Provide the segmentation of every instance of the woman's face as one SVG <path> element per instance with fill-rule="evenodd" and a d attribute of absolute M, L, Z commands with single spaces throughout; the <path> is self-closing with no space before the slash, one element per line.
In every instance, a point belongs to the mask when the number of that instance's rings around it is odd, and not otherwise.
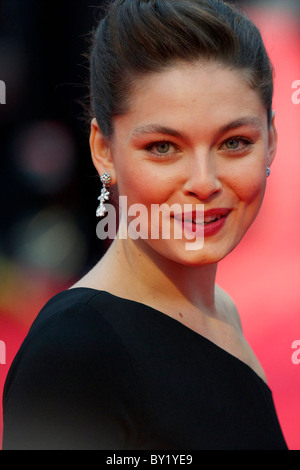
<path fill-rule="evenodd" d="M 137 243 L 149 253 L 153 250 L 168 259 L 188 265 L 214 263 L 226 256 L 240 241 L 256 217 L 263 199 L 266 183 L 266 167 L 271 164 L 276 148 L 276 133 L 273 121 L 270 129 L 267 123 L 267 113 L 257 93 L 249 87 L 242 72 L 217 65 L 200 62 L 195 64 L 179 64 L 159 73 L 140 79 L 131 96 L 131 103 L 128 113 L 114 118 L 114 134 L 110 144 L 110 151 L 113 162 L 120 196 L 127 195 L 127 206 L 138 203 L 147 208 L 149 237 L 138 241 L 129 240 L 129 243 Z M 194 212 L 197 204 L 203 204 L 204 210 L 204 244 L 199 248 L 188 248 L 186 235 L 190 227 L 197 227 L 192 221 L 196 213 L 187 215 L 187 231 L 183 237 L 176 239 L 173 235 L 173 226 L 183 228 L 177 216 L 167 211 L 165 216 L 170 224 L 170 238 L 150 238 L 151 208 L 153 204 L 179 207 L 183 211 L 188 203 Z"/>

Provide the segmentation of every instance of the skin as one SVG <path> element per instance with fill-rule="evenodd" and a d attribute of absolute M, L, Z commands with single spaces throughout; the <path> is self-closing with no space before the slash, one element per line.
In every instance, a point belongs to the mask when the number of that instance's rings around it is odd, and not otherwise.
<path fill-rule="evenodd" d="M 129 205 L 139 202 L 150 210 L 151 204 L 204 204 L 205 209 L 228 208 L 230 212 L 222 229 L 215 235 L 205 238 L 203 247 L 199 250 L 185 250 L 185 239 L 115 239 L 107 253 L 91 271 L 73 287 L 91 287 L 146 304 L 169 316 L 207 338 L 251 367 L 265 381 L 265 374 L 243 335 L 238 314 L 232 299 L 215 282 L 217 263 L 233 250 L 243 237 L 255 219 L 262 203 L 266 185 L 266 167 L 271 165 L 276 152 L 277 136 L 273 118 L 270 128 L 267 123 L 267 113 L 256 91 L 250 88 L 243 73 L 215 63 L 198 62 L 193 64 L 178 64 L 158 73 L 139 79 L 131 95 L 131 104 L 127 113 L 114 118 L 114 135 L 108 140 L 103 136 L 95 118 L 91 125 L 90 145 L 94 165 L 100 174 L 107 170 L 112 176 L 112 184 L 118 184 L 119 195 L 127 195 Z M 122 230 L 127 230 L 128 219 L 122 221 Z"/>

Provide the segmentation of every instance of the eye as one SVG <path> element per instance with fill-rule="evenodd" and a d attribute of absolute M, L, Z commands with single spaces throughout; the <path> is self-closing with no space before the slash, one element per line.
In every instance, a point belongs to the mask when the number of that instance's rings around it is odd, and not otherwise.
<path fill-rule="evenodd" d="M 178 148 L 175 145 L 168 141 L 158 141 L 160 142 L 155 142 L 145 148 L 145 149 L 154 155 L 159 156 L 170 155 L 175 153 L 178 152 Z"/>
<path fill-rule="evenodd" d="M 239 137 L 236 137 L 228 139 L 224 144 L 223 144 L 221 148 L 225 146 L 225 150 L 232 151 L 239 151 L 247 149 L 251 144 L 251 142 L 247 139 Z"/>
<path fill-rule="evenodd" d="M 156 148 L 158 152 L 164 154 L 168 152 L 170 148 L 170 144 L 167 142 L 162 142 L 160 143 L 155 145 Z"/>
<path fill-rule="evenodd" d="M 236 139 L 231 139 L 231 140 L 226 142 L 226 147 L 230 150 L 236 150 L 239 146 L 239 141 Z"/>

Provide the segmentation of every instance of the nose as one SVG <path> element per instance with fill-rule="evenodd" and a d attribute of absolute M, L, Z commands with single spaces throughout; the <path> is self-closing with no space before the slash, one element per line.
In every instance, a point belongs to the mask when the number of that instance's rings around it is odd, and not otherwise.
<path fill-rule="evenodd" d="M 221 192 L 222 186 L 221 182 L 218 176 L 216 162 L 213 153 L 208 151 L 203 153 L 203 151 L 197 153 L 191 162 L 187 178 L 183 188 L 184 194 L 189 196 L 193 196 L 202 201 L 209 199 Z"/>

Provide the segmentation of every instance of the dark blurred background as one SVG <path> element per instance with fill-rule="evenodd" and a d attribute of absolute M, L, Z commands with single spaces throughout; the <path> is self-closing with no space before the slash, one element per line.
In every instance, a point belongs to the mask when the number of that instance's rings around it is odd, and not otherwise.
<path fill-rule="evenodd" d="M 0 199 L 1 203 L 0 222 L 0 340 L 5 341 L 7 348 L 6 365 L 0 365 L 0 393 L 10 363 L 31 323 L 44 303 L 54 294 L 68 287 L 98 261 L 105 249 L 105 244 L 96 237 L 96 219 L 95 214 L 100 187 L 99 180 L 90 158 L 88 132 L 82 102 L 88 94 L 86 83 L 88 79 L 87 58 L 89 33 L 99 16 L 101 1 L 81 0 L 74 1 L 0 0 L 0 78 L 6 85 L 6 104 L 0 104 Z M 278 61 L 285 56 L 285 49 L 277 42 L 291 33 L 290 43 L 294 52 L 290 56 L 292 71 L 282 101 L 286 107 L 282 123 L 299 115 L 300 105 L 291 107 L 291 80 L 300 80 L 299 57 L 299 32 L 300 0 L 249 1 L 236 2 L 249 10 L 262 26 L 270 45 L 270 52 Z M 248 314 L 242 290 L 237 285 L 237 274 L 233 265 L 227 264 L 220 275 L 221 280 L 241 305 L 252 344 L 256 345 L 263 358 L 268 363 L 267 349 Z M 289 398 L 285 389 L 280 396 L 274 372 L 270 365 L 271 381 L 281 398 L 277 400 L 283 428 L 291 446 L 300 448 L 300 423 L 294 422 L 295 410 L 287 405 Z M 294 247 L 295 259 L 291 261 L 293 267 L 291 276 L 296 278 L 291 285 L 299 285 L 299 238 Z M 294 324 L 295 337 L 288 338 L 281 348 L 288 348 L 285 357 L 291 356 L 290 342 L 300 338 L 299 322 Z M 300 367 L 293 366 L 290 386 L 300 392 L 299 374 Z M 279 165 L 273 174 L 274 184 L 284 184 L 282 170 Z M 250 234 L 243 249 L 249 252 L 258 242 Z M 299 318 L 299 297 L 297 292 L 292 318 Z M 299 178 L 295 183 L 293 200 L 299 201 Z M 296 205 L 296 228 L 299 236 L 299 205 Z M 292 151 L 299 152 L 299 130 L 293 137 L 298 140 Z M 261 218 L 256 229 L 261 240 L 263 231 Z M 297 153 L 293 173 L 299 170 Z M 262 286 L 258 278 L 254 290 Z M 287 111 L 287 99 L 291 108 Z M 287 364 L 282 361 L 282 370 Z M 284 168 L 291 168 L 291 162 Z"/>
<path fill-rule="evenodd" d="M 6 105 L 0 107 L 1 165 L 0 187 L 2 206 L 0 225 L 0 262 L 9 264 L 12 270 L 16 267 L 31 271 L 27 281 L 33 279 L 34 283 L 45 275 L 51 281 L 67 281 L 79 275 L 101 255 L 101 245 L 95 237 L 95 203 L 100 186 L 89 156 L 88 137 L 82 106 L 78 101 L 82 101 L 88 93 L 84 84 L 87 80 L 87 61 L 82 55 L 88 51 L 88 33 L 92 28 L 99 13 L 97 8 L 92 8 L 88 1 L 67 2 L 6 0 L 0 2 L 0 77 L 6 84 Z"/>

